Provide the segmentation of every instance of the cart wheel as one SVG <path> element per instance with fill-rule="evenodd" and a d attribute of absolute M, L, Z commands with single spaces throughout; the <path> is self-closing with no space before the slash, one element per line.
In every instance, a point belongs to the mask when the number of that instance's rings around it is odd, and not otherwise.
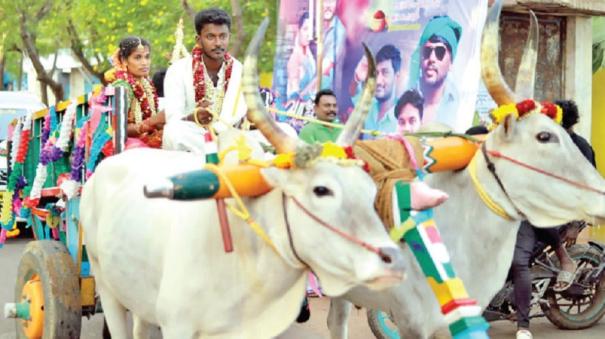
<path fill-rule="evenodd" d="M 79 338 L 81 329 L 81 301 L 78 272 L 67 250 L 63 244 L 57 241 L 47 240 L 29 242 L 22 256 L 19 265 L 15 290 L 16 307 L 17 311 L 16 330 L 17 338 L 39 338 L 50 339 Z"/>

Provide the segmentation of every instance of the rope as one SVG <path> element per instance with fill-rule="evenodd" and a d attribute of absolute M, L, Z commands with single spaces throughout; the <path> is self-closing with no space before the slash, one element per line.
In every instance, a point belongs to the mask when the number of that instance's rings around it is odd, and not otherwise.
<path fill-rule="evenodd" d="M 468 166 L 469 170 L 469 174 L 474 187 L 479 196 L 486 206 L 496 214 L 506 220 L 512 221 L 514 219 L 508 215 L 504 209 L 493 200 L 485 190 L 478 179 L 477 175 L 476 166 L 476 156 L 472 158 L 472 160 Z"/>
<path fill-rule="evenodd" d="M 268 111 L 275 113 L 275 114 L 292 118 L 299 120 L 315 123 L 329 127 L 338 128 L 342 128 L 345 126 L 344 124 L 327 122 L 314 118 L 278 110 L 273 108 L 268 108 Z M 458 137 L 463 138 L 472 142 L 479 143 L 483 141 L 470 135 L 448 131 L 449 132 L 425 132 L 405 133 L 404 136 L 425 137 L 443 137 L 454 136 Z M 384 136 L 388 134 L 376 130 L 372 130 L 362 129 L 360 133 L 368 134 L 374 136 Z"/>
<path fill-rule="evenodd" d="M 320 219 L 312 213 L 306 208 L 294 197 L 290 197 L 295 204 L 304 212 L 311 218 L 316 222 L 342 237 L 347 240 L 362 247 L 367 250 L 376 254 L 381 257 L 385 261 L 390 259 L 387 255 L 383 253 L 380 249 L 363 241 L 358 239 L 351 235 L 342 231 L 339 229 L 332 226 Z"/>
<path fill-rule="evenodd" d="M 422 156 L 421 147 L 416 138 L 412 140 L 412 147 L 415 151 L 407 152 L 406 145 L 399 140 L 387 138 L 385 139 L 357 141 L 354 146 L 354 151 L 357 157 L 367 163 L 370 171 L 369 173 L 377 186 L 378 190 L 374 204 L 376 210 L 386 228 L 390 229 L 399 222 L 393 218 L 393 188 L 396 182 L 402 180 L 410 182 L 416 177 L 417 172 L 412 163 L 422 163 Z"/>
<path fill-rule="evenodd" d="M 495 157 L 503 159 L 528 169 L 553 178 L 560 180 L 564 182 L 580 188 L 588 190 L 605 196 L 605 191 L 594 188 L 591 186 L 581 183 L 575 181 L 546 171 L 507 156 L 503 154 L 498 151 L 488 150 L 487 153 Z"/>
<path fill-rule="evenodd" d="M 280 254 L 271 240 L 262 227 L 253 219 L 234 186 L 229 179 L 224 173 L 220 167 L 214 164 L 206 164 L 205 168 L 213 172 L 220 177 L 226 185 L 239 208 L 239 209 L 227 203 L 228 210 L 247 223 L 256 234 L 277 253 Z"/>

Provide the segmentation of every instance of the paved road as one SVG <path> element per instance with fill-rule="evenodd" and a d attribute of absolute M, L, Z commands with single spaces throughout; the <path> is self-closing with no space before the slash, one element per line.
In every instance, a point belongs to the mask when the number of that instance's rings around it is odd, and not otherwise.
<path fill-rule="evenodd" d="M 326 326 L 326 321 L 329 304 L 328 298 L 317 299 L 313 298 L 311 302 L 312 316 L 309 322 L 301 325 L 297 324 L 292 325 L 286 332 L 279 336 L 279 339 L 314 339 L 329 338 L 329 333 Z M 0 250 L 0 308 L 3 309 L 4 302 L 13 301 L 13 289 L 18 262 L 26 242 L 22 240 L 9 240 L 5 247 Z M 547 321 L 542 319 L 532 322 L 532 329 L 536 339 L 543 338 L 554 339 L 563 338 L 586 339 L 605 339 L 605 318 L 596 326 L 590 329 L 582 331 L 562 331 L 557 329 Z M 367 324 L 364 310 L 353 310 L 349 323 L 350 339 L 363 339 L 374 338 Z M 83 319 L 83 329 L 81 337 L 87 339 L 94 339 L 101 338 L 102 320 L 102 315 L 97 315 L 89 319 Z M 497 322 L 491 324 L 490 336 L 494 339 L 507 339 L 514 338 L 515 328 L 511 322 Z M 0 323 L 0 339 L 15 339 L 14 326 L 14 321 L 1 318 Z M 154 338 L 160 338 L 159 332 Z"/>

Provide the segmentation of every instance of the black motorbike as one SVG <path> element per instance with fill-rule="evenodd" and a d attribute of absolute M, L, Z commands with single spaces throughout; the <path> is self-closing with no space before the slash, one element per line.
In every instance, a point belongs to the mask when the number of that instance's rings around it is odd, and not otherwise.
<path fill-rule="evenodd" d="M 541 243 L 537 244 L 532 258 L 530 271 L 532 276 L 532 298 L 530 304 L 530 318 L 545 317 L 560 329 L 576 330 L 588 328 L 597 323 L 605 314 L 605 249 L 603 245 L 595 242 L 589 242 L 585 244 L 577 244 L 573 237 L 567 243 L 567 251 L 578 267 L 572 285 L 563 292 L 555 292 L 553 288 L 556 282 L 557 275 L 560 270 L 557 256 L 551 247 Z M 515 314 L 513 285 L 509 274 L 509 278 L 504 286 L 492 300 L 483 315 L 487 321 L 506 320 L 515 321 Z M 565 231 L 576 234 L 587 226 L 583 223 L 578 223 Z"/>

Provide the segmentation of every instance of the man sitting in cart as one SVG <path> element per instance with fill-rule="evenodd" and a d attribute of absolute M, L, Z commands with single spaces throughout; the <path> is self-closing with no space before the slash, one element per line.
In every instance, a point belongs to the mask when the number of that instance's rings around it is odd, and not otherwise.
<path fill-rule="evenodd" d="M 191 56 L 187 56 L 173 63 L 167 71 L 164 83 L 166 112 L 166 124 L 164 128 L 163 148 L 204 154 L 204 134 L 210 129 L 220 132 L 240 121 L 246 113 L 247 108 L 239 88 L 241 82 L 242 64 L 227 52 L 230 37 L 231 19 L 224 10 L 216 8 L 199 11 L 195 17 L 196 43 Z"/>

